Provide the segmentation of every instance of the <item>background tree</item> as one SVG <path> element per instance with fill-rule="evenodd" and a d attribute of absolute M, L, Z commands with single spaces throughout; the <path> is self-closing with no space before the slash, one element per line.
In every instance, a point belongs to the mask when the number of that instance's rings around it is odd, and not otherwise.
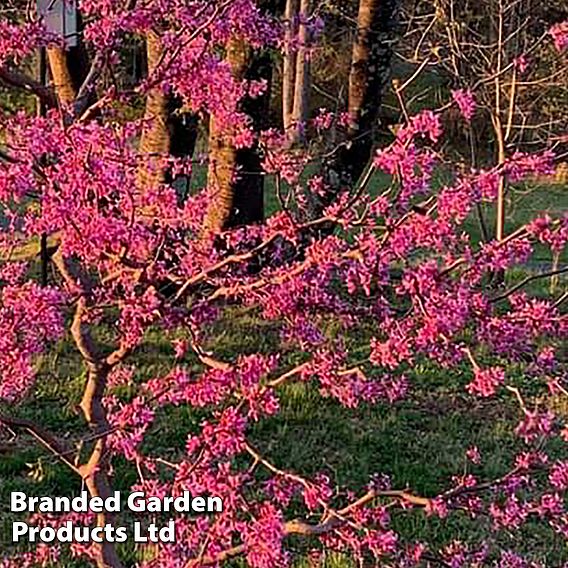
<path fill-rule="evenodd" d="M 235 80 L 246 83 L 252 91 L 238 103 L 241 110 L 249 119 L 255 139 L 243 144 L 227 136 L 227 132 L 216 125 L 214 117 L 210 118 L 209 127 L 208 152 L 209 156 L 208 181 L 213 197 L 205 221 L 205 234 L 217 233 L 225 228 L 256 223 L 264 219 L 264 176 L 262 170 L 257 137 L 261 130 L 269 127 L 268 120 L 272 81 L 272 57 L 268 50 L 256 49 L 247 45 L 239 38 L 233 38 L 227 45 L 225 59 Z M 279 10 L 279 2 L 272 0 L 257 2 L 257 8 L 262 12 L 276 18 Z"/>
<path fill-rule="evenodd" d="M 367 166 L 376 146 L 379 114 L 384 92 L 390 78 L 397 17 L 400 6 L 397 1 L 360 0 L 357 21 L 357 32 L 353 47 L 348 90 L 348 106 L 349 124 L 347 134 L 347 142 L 340 152 L 339 170 L 353 181 L 358 180 Z"/>
<path fill-rule="evenodd" d="M 551 54 L 550 45 L 545 42 L 549 28 L 556 22 L 566 18 L 567 14 L 560 4 L 544 6 L 531 0 L 510 2 L 495 1 L 455 3 L 451 0 L 435 2 L 435 11 L 431 12 L 431 3 L 415 4 L 409 8 L 409 28 L 416 41 L 406 43 L 406 54 L 419 63 L 426 63 L 430 73 L 438 73 L 454 90 L 454 96 L 458 105 L 466 110 L 471 119 L 461 156 L 475 167 L 490 167 L 502 165 L 513 150 L 557 146 L 566 127 L 566 121 L 554 111 L 555 101 L 563 101 L 562 85 L 566 83 L 566 67 Z M 501 178 L 498 183 L 494 233 L 499 240 L 505 238 L 507 179 Z M 468 89 L 475 91 L 475 100 L 471 99 Z M 474 116 L 476 105 L 480 110 Z"/>

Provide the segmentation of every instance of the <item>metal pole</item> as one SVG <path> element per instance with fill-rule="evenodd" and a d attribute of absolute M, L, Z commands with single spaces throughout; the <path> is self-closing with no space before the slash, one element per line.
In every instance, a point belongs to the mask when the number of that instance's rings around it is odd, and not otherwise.
<path fill-rule="evenodd" d="M 41 285 L 45 288 L 48 284 L 49 257 L 47 243 L 47 236 L 44 232 L 40 238 L 40 253 L 41 275 Z M 39 55 L 39 81 L 42 86 L 47 86 L 47 55 L 45 47 L 41 47 Z M 45 100 L 38 98 L 37 108 L 38 110 L 38 116 L 45 116 L 47 110 Z"/>

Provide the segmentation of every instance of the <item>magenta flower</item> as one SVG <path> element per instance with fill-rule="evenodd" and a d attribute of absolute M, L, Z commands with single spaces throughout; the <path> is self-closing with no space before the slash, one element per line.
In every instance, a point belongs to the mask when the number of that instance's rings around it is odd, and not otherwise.
<path fill-rule="evenodd" d="M 452 90 L 452 97 L 454 101 L 457 105 L 462 115 L 469 124 L 475 112 L 476 108 L 476 102 L 473 94 L 471 90 L 467 89 Z"/>
<path fill-rule="evenodd" d="M 553 40 L 555 48 L 559 52 L 563 52 L 568 46 L 568 21 L 564 21 L 554 25 L 549 29 L 549 33 Z"/>
<path fill-rule="evenodd" d="M 500 385 L 504 383 L 505 377 L 503 369 L 496 367 L 492 367 L 485 369 L 476 369 L 474 373 L 474 380 L 467 386 L 467 390 L 471 393 L 486 397 L 492 396 Z"/>

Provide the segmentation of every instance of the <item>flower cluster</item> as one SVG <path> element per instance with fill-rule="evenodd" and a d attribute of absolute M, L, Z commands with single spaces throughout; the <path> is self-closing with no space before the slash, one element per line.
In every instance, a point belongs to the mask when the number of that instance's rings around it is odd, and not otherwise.
<path fill-rule="evenodd" d="M 558 257 L 568 241 L 568 217 L 540 216 L 499 240 L 472 242 L 466 223 L 482 204 L 496 200 L 501 182 L 518 183 L 553 172 L 554 153 L 514 152 L 496 168 L 470 170 L 445 158 L 441 114 L 427 109 L 408 119 L 391 144 L 375 153 L 370 173 L 388 176 L 391 185 L 379 195 L 365 186 L 343 193 L 312 216 L 309 203 L 323 198 L 334 184 L 325 170 L 314 173 L 311 151 L 291 149 L 285 134 L 275 129 L 254 133 L 242 101 L 265 93 L 266 83 L 235 76 L 225 55 L 242 45 L 259 50 L 281 46 L 282 27 L 251 1 L 159 0 L 125 6 L 111 0 L 81 0 L 89 46 L 106 64 L 120 57 L 122 42 L 134 34 L 156 34 L 164 56 L 135 91 L 137 96 L 160 92 L 179 99 L 185 110 L 210 116 L 225 142 L 239 149 L 257 147 L 264 172 L 288 183 L 291 201 L 256 226 L 231 229 L 203 238 L 204 212 L 211 203 L 211 188 L 202 187 L 183 201 L 168 179 L 141 189 L 138 175 L 149 159 L 137 146 L 145 120 L 127 119 L 106 108 L 95 119 L 71 118 L 56 107 L 42 117 L 24 113 L 0 115 L 4 151 L 0 160 L 0 250 L 0 403 L 23 403 L 44 370 L 40 356 L 63 338 L 72 342 L 74 362 L 81 360 L 85 370 L 85 388 L 80 407 L 91 430 L 73 460 L 39 429 L 31 431 L 86 483 L 91 491 L 109 490 L 113 472 L 128 468 L 132 488 L 163 496 L 187 492 L 221 497 L 224 507 L 219 514 L 200 517 L 174 516 L 178 542 L 159 545 L 139 556 L 140 568 L 218 566 L 240 554 L 252 568 L 290 567 L 295 562 L 289 545 L 295 537 L 310 537 L 316 563 L 323 548 L 348 554 L 362 565 L 417 566 L 432 562 L 459 567 L 494 565 L 503 568 L 533 565 L 516 551 L 504 550 L 499 538 L 468 542 L 452 539 L 439 546 L 417 540 L 400 528 L 399 516 L 425 515 L 426 522 L 445 523 L 465 513 L 472 521 L 489 520 L 494 531 L 508 534 L 533 521 L 568 538 L 568 466 L 564 456 L 554 455 L 547 444 L 564 447 L 568 430 L 552 402 L 567 391 L 563 349 L 568 332 L 563 296 L 547 298 L 532 294 L 530 285 L 540 274 L 520 281 L 509 279 L 511 269 L 526 264 L 543 245 Z M 322 464 L 288 463 L 286 452 L 274 451 L 283 429 L 297 430 L 298 439 L 319 424 L 314 419 L 298 425 L 281 421 L 282 412 L 304 412 L 303 401 L 315 399 L 345 416 L 373 405 L 411 405 L 417 368 L 441 381 L 450 373 L 457 375 L 455 397 L 492 412 L 499 403 L 517 420 L 515 455 L 494 478 L 485 479 L 486 448 L 458 448 L 467 470 L 444 476 L 423 497 L 379 475 L 342 484 L 342 474 Z M 0 24 L 0 65 L 24 56 L 47 39 L 34 27 Z M 29 265 L 14 254 L 31 248 L 46 235 L 50 244 L 50 287 L 35 283 L 35 252 Z M 0 561 L 0 568 L 58 563 L 57 551 L 39 547 L 33 557 L 25 553 Z M 460 89 L 451 95 L 468 123 L 476 110 L 475 95 Z M 91 563 L 102 562 L 102 546 L 73 546 L 71 553 Z M 312 121 L 319 136 L 333 129 L 335 117 L 323 111 Z M 158 155 L 151 167 L 187 172 L 185 163 Z M 559 49 L 565 49 L 564 24 L 550 30 Z M 336 123 L 347 128 L 349 116 L 342 113 Z M 526 377 L 531 389 L 518 386 Z"/>
<path fill-rule="evenodd" d="M 475 112 L 476 106 L 475 98 L 471 90 L 460 89 L 452 91 L 452 96 L 465 120 L 469 123 L 471 120 Z"/>

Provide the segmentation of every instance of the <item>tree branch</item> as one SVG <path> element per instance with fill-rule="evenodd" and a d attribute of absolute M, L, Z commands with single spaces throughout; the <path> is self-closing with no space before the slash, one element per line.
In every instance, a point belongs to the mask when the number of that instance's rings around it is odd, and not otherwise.
<path fill-rule="evenodd" d="M 64 447 L 62 443 L 51 434 L 33 422 L 27 420 L 15 418 L 0 414 L 0 423 L 8 427 L 23 430 L 30 434 L 33 437 L 43 446 L 48 449 L 51 453 L 60 459 L 76 473 L 81 475 L 80 470 L 69 457 L 72 452 L 68 448 Z"/>
<path fill-rule="evenodd" d="M 502 294 L 490 300 L 491 303 L 496 303 L 501 301 L 505 299 L 511 295 L 518 290 L 522 288 L 531 282 L 542 278 L 546 278 L 561 274 L 568 272 L 568 266 L 563 268 L 533 275 L 525 278 Z"/>
<path fill-rule="evenodd" d="M 0 81 L 8 85 L 22 90 L 28 93 L 36 96 L 48 107 L 52 107 L 56 106 L 57 102 L 54 91 L 50 88 L 42 85 L 27 75 L 17 71 L 9 70 L 5 68 L 0 68 Z"/>

